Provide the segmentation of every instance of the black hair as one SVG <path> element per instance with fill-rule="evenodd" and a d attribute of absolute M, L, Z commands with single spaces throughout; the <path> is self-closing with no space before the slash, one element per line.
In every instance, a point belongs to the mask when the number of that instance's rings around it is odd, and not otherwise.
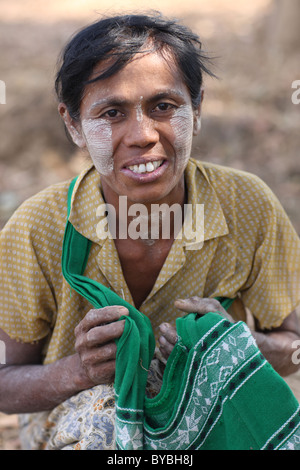
<path fill-rule="evenodd" d="M 209 57 L 201 50 L 202 46 L 200 38 L 186 26 L 179 24 L 177 20 L 164 18 L 161 14 L 149 15 L 142 15 L 135 14 L 118 16 L 102 19 L 80 30 L 71 40 L 62 51 L 60 67 L 56 75 L 55 88 L 58 99 L 67 106 L 70 116 L 75 119 L 80 119 L 80 105 L 86 85 L 95 81 L 110 77 L 124 67 L 136 54 L 155 51 L 159 50 L 162 54 L 171 52 L 182 74 L 183 79 L 190 92 L 193 108 L 197 107 L 201 99 L 201 88 L 203 80 L 203 72 L 211 76 L 215 75 L 208 69 Z M 98 63 L 108 59 L 113 59 L 107 69 L 95 78 L 91 79 L 92 72 Z M 147 45 L 147 49 L 142 48 Z"/>

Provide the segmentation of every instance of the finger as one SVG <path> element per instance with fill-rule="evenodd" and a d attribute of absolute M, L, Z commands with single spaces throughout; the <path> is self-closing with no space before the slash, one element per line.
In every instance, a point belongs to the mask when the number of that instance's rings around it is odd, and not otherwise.
<path fill-rule="evenodd" d="M 91 309 L 76 327 L 75 330 L 75 335 L 80 333 L 89 331 L 92 328 L 108 323 L 114 322 L 118 320 L 121 316 L 125 315 L 129 315 L 129 312 L 127 308 L 122 306 L 108 306 L 98 309 Z"/>
<path fill-rule="evenodd" d="M 115 342 L 112 342 L 99 347 L 85 350 L 81 355 L 81 361 L 85 368 L 89 368 L 96 367 L 99 365 L 116 359 L 117 347 Z"/>
<path fill-rule="evenodd" d="M 89 330 L 86 335 L 86 343 L 87 347 L 92 348 L 101 345 L 105 344 L 121 337 L 123 333 L 125 324 L 125 319 L 120 321 L 114 322 L 104 325 L 95 327 Z"/>
<path fill-rule="evenodd" d="M 174 347 L 174 344 L 169 343 L 164 336 L 160 336 L 158 340 L 160 345 L 160 347 L 159 348 L 163 356 L 167 359 L 170 355 Z"/>
<path fill-rule="evenodd" d="M 175 307 L 186 312 L 190 312 L 202 314 L 206 314 L 212 312 L 225 311 L 221 305 L 216 299 L 212 299 L 202 298 L 194 296 L 194 297 L 186 299 L 177 299 L 174 303 Z"/>
<path fill-rule="evenodd" d="M 230 314 L 225 310 L 218 300 L 209 298 L 202 298 L 195 296 L 188 299 L 178 299 L 173 303 L 179 309 L 189 313 L 193 312 L 202 315 L 212 312 L 219 313 L 223 317 L 230 321 L 230 322 L 234 323 L 234 321 Z"/>
<path fill-rule="evenodd" d="M 171 325 L 168 323 L 164 323 L 159 326 L 159 328 L 161 333 L 163 337 L 165 337 L 168 342 L 173 345 L 176 344 L 177 340 L 177 333 L 176 328 Z"/>

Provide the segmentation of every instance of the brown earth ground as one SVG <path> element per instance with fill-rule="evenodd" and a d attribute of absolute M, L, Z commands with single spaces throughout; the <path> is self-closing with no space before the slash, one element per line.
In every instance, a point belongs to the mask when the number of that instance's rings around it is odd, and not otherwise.
<path fill-rule="evenodd" d="M 300 161 L 299 157 L 300 139 L 300 106 L 292 104 L 292 82 L 300 79 L 299 54 L 292 52 L 282 55 L 276 44 L 276 30 L 272 29 L 271 0 L 257 0 L 237 2 L 230 0 L 188 0 L 184 2 L 177 0 L 158 0 L 151 3 L 151 8 L 162 11 L 166 15 L 179 17 L 201 35 L 205 49 L 216 58 L 214 71 L 220 79 L 206 79 L 202 133 L 194 144 L 194 156 L 201 159 L 250 171 L 260 176 L 273 190 L 280 200 L 290 217 L 298 234 L 300 233 L 300 214 L 298 204 L 300 200 Z M 68 178 L 78 173 L 86 163 L 86 156 L 77 152 L 67 140 L 57 115 L 53 84 L 57 55 L 70 35 L 88 22 L 96 20 L 100 14 L 148 10 L 148 2 L 77 0 L 53 0 L 47 3 L 36 0 L 0 0 L 1 79 L 6 83 L 6 105 L 0 105 L 0 229 L 14 210 L 23 200 L 52 183 Z M 19 449 L 17 429 L 17 417 L 0 414 L 0 449 Z M 298 373 L 287 380 L 300 401 L 300 377 Z"/>

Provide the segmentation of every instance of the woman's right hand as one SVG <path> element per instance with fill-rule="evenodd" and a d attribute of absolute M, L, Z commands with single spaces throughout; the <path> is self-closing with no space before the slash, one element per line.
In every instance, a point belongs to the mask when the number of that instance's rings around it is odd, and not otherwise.
<path fill-rule="evenodd" d="M 117 348 L 115 340 L 121 337 L 124 330 L 125 320 L 118 321 L 121 316 L 129 314 L 128 308 L 120 306 L 108 306 L 98 309 L 93 309 L 88 312 L 75 329 L 75 349 L 79 359 L 80 375 L 85 388 L 100 384 L 107 384 L 113 382 L 115 374 L 115 363 Z"/>

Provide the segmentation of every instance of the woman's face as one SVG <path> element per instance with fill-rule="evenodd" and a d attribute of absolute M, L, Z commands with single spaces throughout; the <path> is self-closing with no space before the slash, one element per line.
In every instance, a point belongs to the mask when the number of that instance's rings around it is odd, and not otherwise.
<path fill-rule="evenodd" d="M 123 195 L 133 202 L 147 203 L 164 200 L 183 187 L 183 173 L 191 153 L 192 138 L 199 128 L 200 116 L 200 105 L 198 110 L 193 110 L 189 92 L 171 55 L 168 62 L 158 53 L 149 53 L 136 58 L 116 74 L 109 78 L 89 84 L 86 88 L 80 107 L 80 123 L 65 121 L 75 142 L 81 147 L 86 147 L 98 172 L 102 175 L 101 181 L 105 195 Z M 104 67 L 100 64 L 94 71 L 93 77 L 99 75 Z"/>

